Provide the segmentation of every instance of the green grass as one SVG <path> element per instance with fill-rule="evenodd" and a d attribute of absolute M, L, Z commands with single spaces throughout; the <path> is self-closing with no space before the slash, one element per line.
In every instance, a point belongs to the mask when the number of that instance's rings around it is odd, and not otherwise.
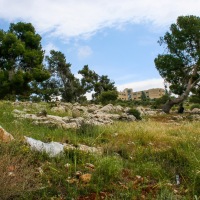
<path fill-rule="evenodd" d="M 155 199 L 159 200 L 170 199 L 174 200 L 179 199 L 200 199 L 200 124 L 199 122 L 185 121 L 178 124 L 169 122 L 170 115 L 164 115 L 157 118 L 146 118 L 145 120 L 134 122 L 116 122 L 111 125 L 98 127 L 98 126 L 83 124 L 78 130 L 65 130 L 57 128 L 52 128 L 41 125 L 35 125 L 29 120 L 23 120 L 15 118 L 11 112 L 15 109 L 23 110 L 27 108 L 27 112 L 32 113 L 40 112 L 44 107 L 49 113 L 50 106 L 46 104 L 42 103 L 37 106 L 35 104 L 24 107 L 21 105 L 16 107 L 11 103 L 2 101 L 0 104 L 0 125 L 15 137 L 15 141 L 8 144 L 0 143 L 0 173 L 4 175 L 0 177 L 0 186 L 4 183 L 4 187 L 0 187 L 0 199 L 80 199 L 96 197 L 98 199 L 103 195 L 108 199 L 123 199 L 127 200 L 136 199 Z M 91 146 L 103 148 L 103 155 L 92 154 L 79 151 L 80 150 L 66 150 L 62 156 L 54 158 L 50 158 L 47 154 L 33 151 L 24 143 L 23 136 L 28 136 L 46 142 L 55 141 L 64 143 L 67 142 L 75 145 L 84 144 Z M 83 174 L 92 174 L 92 180 L 88 183 L 84 183 L 80 181 L 76 174 L 78 170 Z M 13 172 L 15 176 L 8 176 L 9 171 L 12 166 L 16 167 Z M 94 169 L 88 168 L 85 163 L 90 163 L 94 165 Z M 176 178 L 177 174 L 180 179 L 180 185 L 177 185 Z"/>

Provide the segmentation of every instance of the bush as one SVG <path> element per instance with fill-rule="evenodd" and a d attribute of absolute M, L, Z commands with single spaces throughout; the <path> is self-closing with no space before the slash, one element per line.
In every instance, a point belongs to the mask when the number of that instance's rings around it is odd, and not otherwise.
<path fill-rule="evenodd" d="M 169 97 L 166 93 L 165 96 L 164 94 L 161 98 L 155 99 L 155 101 L 153 103 L 151 108 L 156 109 L 161 109 L 166 102 L 168 101 Z"/>
<path fill-rule="evenodd" d="M 107 104 L 112 102 L 116 100 L 117 99 L 118 95 L 117 91 L 113 90 L 114 91 L 103 91 L 100 95 L 99 99 L 102 104 Z"/>
<path fill-rule="evenodd" d="M 142 114 L 137 110 L 135 109 L 130 109 L 128 112 L 129 115 L 131 115 L 135 116 L 137 120 L 141 120 L 142 119 L 140 115 Z"/>
<path fill-rule="evenodd" d="M 200 104 L 193 104 L 190 108 L 190 110 L 193 110 L 195 108 L 199 108 L 200 110 Z"/>
<path fill-rule="evenodd" d="M 191 103 L 200 104 L 200 97 L 197 93 L 197 95 L 191 95 L 189 98 L 189 102 Z"/>

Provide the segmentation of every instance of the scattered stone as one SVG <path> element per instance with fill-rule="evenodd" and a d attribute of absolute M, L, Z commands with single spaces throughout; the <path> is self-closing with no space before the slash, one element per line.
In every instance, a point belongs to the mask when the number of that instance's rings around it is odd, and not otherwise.
<path fill-rule="evenodd" d="M 51 115 L 47 115 L 45 109 L 39 113 L 37 114 L 31 114 L 24 111 L 14 110 L 13 111 L 14 116 L 18 118 L 22 118 L 29 119 L 33 120 L 33 123 L 37 125 L 46 125 L 50 127 L 60 128 L 67 129 L 73 128 L 74 129 L 79 128 L 83 123 L 87 124 L 96 125 L 107 125 L 113 124 L 114 120 L 133 121 L 137 120 L 136 119 L 133 115 L 129 115 L 126 113 L 122 113 L 131 108 L 126 107 L 124 110 L 122 106 L 115 106 L 111 104 L 105 105 L 107 106 L 102 107 L 99 105 L 94 105 L 94 104 L 87 106 L 81 106 L 81 105 L 77 103 L 73 104 L 69 103 L 62 103 L 57 106 L 58 107 L 53 107 L 51 110 L 55 112 L 66 112 L 66 110 L 71 113 L 72 117 L 67 116 L 63 117 Z"/>
<path fill-rule="evenodd" d="M 45 110 L 40 111 L 42 112 L 37 113 L 37 116 L 42 116 L 47 117 L 47 111 Z"/>
<path fill-rule="evenodd" d="M 102 148 L 90 147 L 86 145 L 80 144 L 79 144 L 76 146 L 69 144 L 62 144 L 58 142 L 55 142 L 45 143 L 39 140 L 36 140 L 32 138 L 28 137 L 25 136 L 25 142 L 29 144 L 31 148 L 31 150 L 35 150 L 40 152 L 44 152 L 48 154 L 51 157 L 55 157 L 60 155 L 66 150 L 79 150 L 88 153 L 102 154 L 103 153 Z"/>
<path fill-rule="evenodd" d="M 12 141 L 13 139 L 14 141 L 14 138 L 11 134 L 6 131 L 0 126 L 0 141 L 7 143 Z"/>
<path fill-rule="evenodd" d="M 193 114 L 188 117 L 188 118 L 192 120 L 194 120 L 197 121 L 195 120 L 199 121 L 200 119 L 200 115 L 198 114 Z"/>
<path fill-rule="evenodd" d="M 86 153 L 91 153 L 102 154 L 102 148 L 90 147 L 86 145 L 80 144 L 79 144 L 77 149 L 81 151 L 88 152 Z"/>
<path fill-rule="evenodd" d="M 60 106 L 59 104 L 59 106 L 51 108 L 51 111 L 57 113 L 65 113 L 66 112 L 66 108 L 64 106 Z"/>
<path fill-rule="evenodd" d="M 84 174 L 80 176 L 79 179 L 82 183 L 89 183 L 91 180 L 92 175 L 90 174 Z"/>
<path fill-rule="evenodd" d="M 61 154 L 64 150 L 64 145 L 60 144 L 61 143 L 55 142 L 45 143 L 38 140 L 32 139 L 34 138 L 26 137 L 26 136 L 24 137 L 26 142 L 30 145 L 31 149 L 34 150 L 47 153 L 50 157 L 55 157 Z"/>
<path fill-rule="evenodd" d="M 75 175 L 76 175 L 76 178 L 81 178 L 79 177 L 83 174 L 82 173 L 81 171 L 77 171 Z"/>
<path fill-rule="evenodd" d="M 77 183 L 79 181 L 76 179 L 67 179 L 67 182 L 70 184 Z"/>
<path fill-rule="evenodd" d="M 40 167 L 37 168 L 40 174 L 41 175 L 45 174 L 44 173 L 43 169 Z"/>
<path fill-rule="evenodd" d="M 9 165 L 11 166 L 7 166 L 9 167 L 7 168 L 9 172 L 12 171 L 13 171 L 17 168 L 13 165 Z"/>
<path fill-rule="evenodd" d="M 67 163 L 63 166 L 68 169 L 68 167 L 69 169 L 71 165 L 68 163 Z"/>
<path fill-rule="evenodd" d="M 90 169 L 94 169 L 96 167 L 94 165 L 90 163 L 86 163 L 85 166 L 85 167 Z"/>
<path fill-rule="evenodd" d="M 13 177 L 15 177 L 16 176 L 14 172 L 8 172 L 8 176 Z"/>
<path fill-rule="evenodd" d="M 132 115 L 129 115 L 125 113 L 121 114 L 121 115 L 119 119 L 123 121 L 136 121 L 136 117 Z"/>

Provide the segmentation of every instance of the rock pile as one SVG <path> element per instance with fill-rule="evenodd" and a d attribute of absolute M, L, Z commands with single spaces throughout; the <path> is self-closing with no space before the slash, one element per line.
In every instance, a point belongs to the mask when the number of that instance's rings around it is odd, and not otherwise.
<path fill-rule="evenodd" d="M 81 126 L 84 122 L 86 124 L 97 125 L 101 125 L 112 124 L 114 120 L 133 121 L 137 119 L 132 115 L 127 114 L 126 111 L 130 109 L 128 108 L 124 108 L 120 106 L 114 106 L 111 104 L 109 104 L 103 107 L 99 105 L 94 105 L 94 104 L 87 106 L 82 106 L 77 103 L 76 104 L 66 103 L 62 103 L 57 106 L 52 108 L 51 111 L 54 112 L 59 113 L 63 115 L 66 113 L 66 116 L 62 117 L 56 115 L 52 115 L 44 114 L 46 115 L 38 114 L 32 114 L 25 112 L 27 111 L 22 111 L 15 109 L 13 113 L 15 117 L 20 118 L 30 119 L 32 120 L 34 124 L 42 124 L 47 125 L 53 127 L 57 127 L 65 129 L 73 128 L 77 128 Z M 70 112 L 72 116 L 67 116 Z"/>

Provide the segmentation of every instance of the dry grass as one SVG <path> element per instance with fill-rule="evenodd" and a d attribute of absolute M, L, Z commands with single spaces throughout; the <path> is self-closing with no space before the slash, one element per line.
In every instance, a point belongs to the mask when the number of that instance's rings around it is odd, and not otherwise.
<path fill-rule="evenodd" d="M 41 186 L 41 181 L 37 173 L 37 171 L 36 167 L 33 163 L 32 164 L 30 159 L 22 155 L 15 155 L 11 152 L 10 152 L 8 148 L 3 145 L 5 144 L 0 144 L 1 146 L 1 150 L 3 150 L 3 154 L 0 154 L 0 175 L 1 173 L 0 180 L 0 199 L 4 200 L 5 199 L 16 199 L 21 198 L 29 192 L 31 192 L 37 189 Z"/>

